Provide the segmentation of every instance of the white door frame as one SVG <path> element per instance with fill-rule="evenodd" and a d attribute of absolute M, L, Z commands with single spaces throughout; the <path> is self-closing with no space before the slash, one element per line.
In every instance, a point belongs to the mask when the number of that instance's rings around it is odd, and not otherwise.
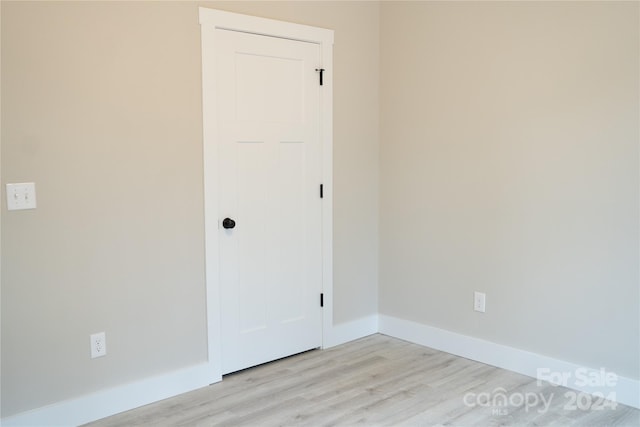
<path fill-rule="evenodd" d="M 321 136 L 323 200 L 322 206 L 322 286 L 324 298 L 322 342 L 324 347 L 330 343 L 329 335 L 333 327 L 332 207 L 332 94 L 333 86 L 332 65 L 333 31 L 325 29 L 199 7 L 199 20 L 201 27 L 202 55 L 203 131 L 205 234 L 206 300 L 207 315 L 208 361 L 212 371 L 212 381 L 218 381 L 222 378 L 221 355 L 221 320 L 219 315 L 220 295 L 218 240 L 219 217 L 218 202 L 219 186 L 217 170 L 218 158 L 216 135 L 216 72 L 214 51 L 216 44 L 216 29 L 224 29 L 314 43 L 320 45 L 321 61 L 319 68 L 324 68 L 323 83 L 320 93 L 320 122 Z"/>

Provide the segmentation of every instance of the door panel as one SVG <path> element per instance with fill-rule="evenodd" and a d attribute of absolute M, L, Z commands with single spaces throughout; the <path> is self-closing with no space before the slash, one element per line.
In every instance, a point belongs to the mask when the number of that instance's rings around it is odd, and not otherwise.
<path fill-rule="evenodd" d="M 220 266 L 222 350 L 222 372 L 227 373 L 321 346 L 321 311 L 318 303 L 322 285 L 321 232 L 321 201 L 318 194 L 321 172 L 321 157 L 319 135 L 319 88 L 315 71 L 319 62 L 319 47 L 315 44 L 216 29 L 217 113 L 220 196 L 220 222 L 226 217 L 236 220 L 236 228 L 229 229 L 220 228 Z"/>

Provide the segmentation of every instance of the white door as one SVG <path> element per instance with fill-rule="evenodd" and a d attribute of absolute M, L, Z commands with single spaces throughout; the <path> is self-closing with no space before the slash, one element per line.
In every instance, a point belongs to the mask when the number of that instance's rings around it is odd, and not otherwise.
<path fill-rule="evenodd" d="M 216 102 L 219 179 L 219 276 L 220 284 L 222 373 L 228 373 L 321 346 L 322 342 L 322 316 L 320 302 L 322 287 L 322 254 L 320 108 L 318 73 L 320 50 L 317 44 L 218 29 L 216 33 Z"/>

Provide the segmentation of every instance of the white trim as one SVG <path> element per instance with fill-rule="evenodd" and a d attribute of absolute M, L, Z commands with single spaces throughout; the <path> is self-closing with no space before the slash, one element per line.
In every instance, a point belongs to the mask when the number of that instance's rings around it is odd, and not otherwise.
<path fill-rule="evenodd" d="M 334 31 L 326 29 L 293 23 L 223 11 L 219 10 L 199 7 L 199 22 L 202 27 L 208 26 L 213 28 L 244 32 L 315 43 L 325 46 L 333 46 Z"/>
<path fill-rule="evenodd" d="M 330 339 L 333 329 L 333 245 L 333 30 L 326 34 L 326 41 L 321 44 L 321 50 L 322 66 L 325 70 L 323 74 L 324 84 L 321 94 L 321 136 L 323 193 L 322 212 L 322 257 L 323 261 L 322 272 L 323 277 L 322 284 L 324 297 L 323 320 L 323 348 Z"/>
<path fill-rule="evenodd" d="M 216 139 L 216 120 L 215 83 L 215 59 L 213 53 L 216 41 L 216 29 L 222 29 L 283 38 L 319 44 L 321 53 L 321 67 L 325 69 L 323 86 L 321 92 L 321 125 L 322 179 L 324 194 L 322 205 L 322 288 L 324 295 L 324 301 L 322 337 L 323 347 L 329 342 L 333 328 L 333 282 L 332 253 L 333 239 L 332 214 L 333 210 L 332 197 L 332 146 L 333 129 L 332 125 L 333 105 L 333 64 L 332 59 L 334 31 L 330 30 L 200 7 L 199 12 L 199 21 L 201 25 L 202 63 L 204 185 L 205 213 L 205 252 L 208 341 L 209 360 L 216 379 L 221 379 L 222 370 L 220 361 L 221 350 L 219 306 L 220 306 L 218 273 L 218 185 L 217 170 L 218 160 Z"/>
<path fill-rule="evenodd" d="M 205 261 L 206 273 L 205 277 L 208 345 L 208 358 L 215 376 L 218 380 L 222 380 L 220 325 L 219 311 L 212 308 L 220 306 L 219 290 L 217 276 L 219 259 L 218 254 L 218 226 L 217 222 L 218 202 L 216 195 L 218 186 L 218 177 L 215 166 L 218 162 L 218 151 L 216 146 L 206 142 L 213 138 L 216 133 L 215 120 L 206 120 L 206 117 L 216 117 L 216 102 L 207 99 L 205 94 L 214 92 L 215 84 L 215 60 L 211 49 L 204 49 L 212 39 L 216 29 L 209 26 L 201 26 L 202 57 L 202 76 L 211 75 L 210 79 L 202 78 L 203 114 L 203 123 L 204 201 L 205 229 Z M 211 216 L 215 220 L 207 220 Z M 214 195 L 207 195 L 210 191 Z"/>
<path fill-rule="evenodd" d="M 107 389 L 80 397 L 59 402 L 1 419 L 1 425 L 5 427 L 14 426 L 73 426 L 83 424 L 184 393 L 209 385 L 211 381 L 211 372 L 209 364 L 200 365 L 128 384 Z"/>
<path fill-rule="evenodd" d="M 331 332 L 331 336 L 326 339 L 323 348 L 328 348 L 343 344 L 360 338 L 374 334 L 378 332 L 378 315 L 371 315 L 344 323 L 334 325 Z"/>
<path fill-rule="evenodd" d="M 590 373 L 597 374 L 598 370 L 499 344 L 433 327 L 407 320 L 385 315 L 379 315 L 379 332 L 383 334 L 439 350 L 536 378 L 539 368 L 547 368 L 550 372 L 565 373 L 571 373 L 568 383 L 564 384 L 569 388 L 583 392 L 590 393 L 600 392 L 606 397 L 611 392 L 615 392 L 617 402 L 640 409 L 640 381 L 619 376 L 615 387 L 596 387 L 582 386 L 575 383 L 575 373 L 579 370 Z"/>
<path fill-rule="evenodd" d="M 579 369 L 596 372 L 596 370 L 561 360 L 548 357 L 410 321 L 386 315 L 372 315 L 333 326 L 325 341 L 325 348 L 338 345 L 379 332 L 394 337 L 536 378 L 538 368 L 543 367 L 555 372 L 575 372 Z M 79 425 L 200 388 L 221 379 L 212 372 L 211 362 L 116 387 L 46 406 L 2 419 L 0 424 L 4 426 L 35 426 L 39 425 L 58 426 Z M 598 389 L 566 384 L 569 388 L 590 393 L 601 391 L 606 397 L 611 390 L 615 392 L 617 402 L 640 409 L 640 381 L 618 376 L 618 381 L 614 389 Z"/>

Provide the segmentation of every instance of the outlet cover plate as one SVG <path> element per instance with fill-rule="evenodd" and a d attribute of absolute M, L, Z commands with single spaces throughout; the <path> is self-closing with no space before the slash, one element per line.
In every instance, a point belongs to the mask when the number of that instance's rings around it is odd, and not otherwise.
<path fill-rule="evenodd" d="M 91 358 L 101 357 L 106 355 L 106 335 L 104 331 L 99 333 L 93 334 L 90 335 L 90 340 Z"/>
<path fill-rule="evenodd" d="M 481 292 L 474 292 L 474 310 L 480 312 L 485 312 L 486 298 L 486 294 Z"/>

